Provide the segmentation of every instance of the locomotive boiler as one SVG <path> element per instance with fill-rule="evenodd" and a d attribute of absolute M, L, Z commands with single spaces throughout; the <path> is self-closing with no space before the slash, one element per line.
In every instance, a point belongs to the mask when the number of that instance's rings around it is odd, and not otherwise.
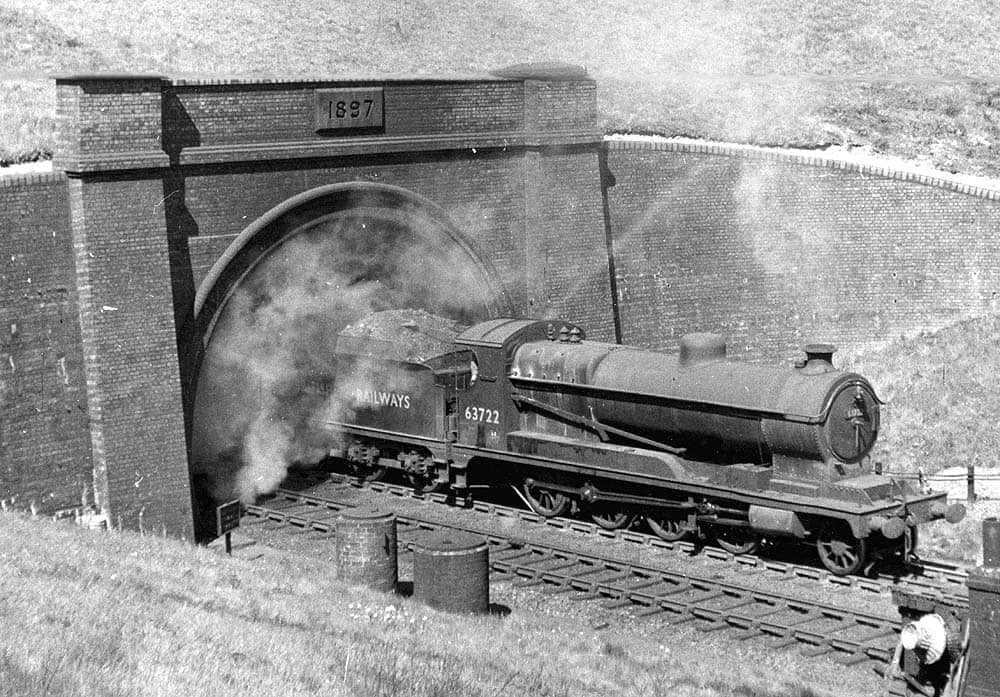
<path fill-rule="evenodd" d="M 379 326 L 378 334 L 349 328 L 338 337 L 335 399 L 341 401 L 328 425 L 337 438 L 333 451 L 366 476 L 378 476 L 389 468 L 402 470 L 418 487 L 450 489 L 464 499 L 471 486 L 515 485 L 530 508 L 547 517 L 581 510 L 606 528 L 622 527 L 641 515 L 655 533 L 668 540 L 707 534 L 735 553 L 753 551 L 763 539 L 793 538 L 815 545 L 822 563 L 835 574 L 855 573 L 877 555 L 912 553 L 918 525 L 944 517 L 955 523 L 965 512 L 960 505 L 947 506 L 944 494 L 924 494 L 907 483 L 874 473 L 869 454 L 878 434 L 880 402 L 872 385 L 860 375 L 834 369 L 830 345 L 811 345 L 797 367 L 766 367 L 728 360 L 723 338 L 708 333 L 683 336 L 678 355 L 586 340 L 582 328 L 569 322 L 495 319 L 464 329 L 414 311 L 389 311 L 365 320 L 363 327 Z"/>

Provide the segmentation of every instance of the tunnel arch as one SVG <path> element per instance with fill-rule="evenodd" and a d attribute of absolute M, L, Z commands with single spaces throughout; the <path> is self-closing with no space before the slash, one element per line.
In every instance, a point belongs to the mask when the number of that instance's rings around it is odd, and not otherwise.
<path fill-rule="evenodd" d="M 198 285 L 193 310 L 182 336 L 189 461 L 194 489 L 208 489 L 212 504 L 264 488 L 283 472 L 266 471 L 248 484 L 247 462 L 287 460 L 302 453 L 281 450 L 277 445 L 298 437 L 311 444 L 312 435 L 302 436 L 304 425 L 297 412 L 317 408 L 302 385 L 326 381 L 337 331 L 370 311 L 403 308 L 440 315 L 461 324 L 513 313 L 498 273 L 436 203 L 403 188 L 360 182 L 318 187 L 288 199 L 254 221 L 236 237 Z M 207 504 L 196 496 L 195 507 L 204 513 Z M 270 451 L 257 458 L 256 447 Z"/>
<path fill-rule="evenodd" d="M 197 288 L 192 314 L 200 330 L 199 334 L 206 344 L 215 320 L 241 278 L 245 277 L 267 252 L 301 230 L 302 226 L 312 220 L 333 213 L 362 210 L 391 212 L 409 218 L 412 229 L 451 244 L 462 250 L 481 272 L 483 281 L 487 288 L 488 305 L 494 315 L 508 314 L 512 311 L 495 268 L 473 247 L 442 208 L 429 199 L 401 187 L 367 182 L 352 182 L 327 185 L 308 190 L 288 199 L 266 212 L 242 231 L 213 265 Z"/>

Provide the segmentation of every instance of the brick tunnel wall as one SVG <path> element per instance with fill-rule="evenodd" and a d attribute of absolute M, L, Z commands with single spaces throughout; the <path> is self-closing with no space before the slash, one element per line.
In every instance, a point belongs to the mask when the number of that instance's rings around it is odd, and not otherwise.
<path fill-rule="evenodd" d="M 51 512 L 79 507 L 84 499 L 93 501 L 93 481 L 87 406 L 66 179 L 62 174 L 0 177 L 0 233 L 3 247 L 0 259 L 0 502 L 13 507 Z"/>
<path fill-rule="evenodd" d="M 590 82 L 453 82 L 386 85 L 386 101 L 398 106 L 386 113 L 385 141 L 343 148 L 333 139 L 316 136 L 310 103 L 312 86 L 293 83 L 263 86 L 178 81 L 167 94 L 166 108 L 177 125 L 163 135 L 180 151 L 165 190 L 171 210 L 168 222 L 176 225 L 190 256 L 191 278 L 174 289 L 179 297 L 195 288 L 221 253 L 250 222 L 294 195 L 325 184 L 369 182 L 401 186 L 441 206 L 472 248 L 494 266 L 512 308 L 522 315 L 580 317 L 592 327 L 592 335 L 613 339 L 602 212 L 594 85 Z M 424 147 L 397 144 L 409 138 Z M 225 163 L 251 156 L 253 163 Z"/>
<path fill-rule="evenodd" d="M 600 134 L 596 129 L 594 82 L 584 77 L 546 79 L 542 76 L 370 82 L 309 82 L 173 81 L 151 76 L 82 76 L 57 79 L 57 100 L 61 129 L 53 165 L 69 176 L 57 176 L 51 195 L 71 245 L 69 254 L 33 262 L 54 267 L 75 286 L 75 378 L 85 375 L 87 418 L 73 430 L 74 454 L 51 454 L 40 467 L 59 468 L 78 451 L 93 471 L 82 478 L 92 482 L 114 525 L 190 536 L 192 515 L 185 443 L 183 375 L 176 347 L 201 279 L 238 234 L 267 211 L 310 189 L 337 183 L 374 182 L 402 187 L 439 205 L 475 252 L 492 265 L 514 314 L 582 317 L 597 338 L 613 338 L 600 181 Z M 373 127 L 326 130 L 318 126 L 317 97 L 327 90 L 377 90 L 385 99 L 384 121 Z M 41 416 L 10 440 L 18 453 L 50 435 Z M 36 182 L 14 187 L 35 213 L 51 207 Z M 29 243 L 6 235 L 5 243 L 16 250 Z M 0 226 L 13 225 L 7 209 L 0 214 Z"/>
<path fill-rule="evenodd" d="M 960 183 L 952 178 L 840 162 L 816 156 L 723 145 L 611 140 L 607 160 L 616 183 L 608 192 L 624 341 L 664 349 L 674 348 L 683 333 L 708 330 L 728 336 L 731 355 L 772 360 L 797 357 L 802 344 L 822 339 L 846 347 L 877 343 L 1000 310 L 1000 192 Z"/>

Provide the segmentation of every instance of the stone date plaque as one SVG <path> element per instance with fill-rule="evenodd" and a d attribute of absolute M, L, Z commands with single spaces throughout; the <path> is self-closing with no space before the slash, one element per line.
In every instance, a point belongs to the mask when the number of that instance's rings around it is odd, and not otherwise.
<path fill-rule="evenodd" d="M 383 87 L 371 87 L 369 88 L 350 88 L 318 89 L 314 91 L 315 107 L 315 130 L 319 132 L 358 129 L 374 130 L 383 128 L 384 122 Z"/>

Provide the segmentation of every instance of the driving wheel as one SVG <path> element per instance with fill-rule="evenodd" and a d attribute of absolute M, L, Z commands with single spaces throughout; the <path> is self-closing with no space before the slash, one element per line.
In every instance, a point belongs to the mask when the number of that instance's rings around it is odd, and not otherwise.
<path fill-rule="evenodd" d="M 835 575 L 842 576 L 855 573 L 861 569 L 867 560 L 868 554 L 868 545 L 866 539 L 855 537 L 847 524 L 839 523 L 826 526 L 816 539 L 817 550 L 821 561 L 826 568 Z"/>
<path fill-rule="evenodd" d="M 721 548 L 735 555 L 751 554 L 757 551 L 760 545 L 760 536 L 750 528 L 743 526 L 717 526 L 714 531 L 714 538 Z"/>
<path fill-rule="evenodd" d="M 560 492 L 545 488 L 535 483 L 529 479 L 524 482 L 522 489 L 528 503 L 533 511 L 545 517 L 552 517 L 562 515 L 569 509 L 571 501 L 568 496 Z"/>
<path fill-rule="evenodd" d="M 604 529 L 611 530 L 621 529 L 629 526 L 634 519 L 634 515 L 630 513 L 608 506 L 597 506 L 590 511 L 591 520 Z"/>
<path fill-rule="evenodd" d="M 648 515 L 644 516 L 648 526 L 657 536 L 664 540 L 673 542 L 682 540 L 690 535 L 692 531 L 687 527 L 687 516 L 682 514 L 672 514 L 666 513 L 664 514 Z"/>

